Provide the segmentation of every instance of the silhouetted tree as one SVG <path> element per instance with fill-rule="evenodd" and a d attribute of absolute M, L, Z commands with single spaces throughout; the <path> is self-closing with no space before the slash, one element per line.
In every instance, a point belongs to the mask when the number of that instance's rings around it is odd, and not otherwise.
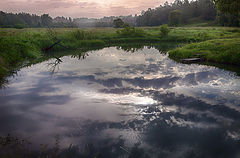
<path fill-rule="evenodd" d="M 220 25 L 225 26 L 240 26 L 240 0 L 213 0 L 213 1 L 216 5 L 219 11 L 218 13 L 217 20 L 218 21 Z"/>
<path fill-rule="evenodd" d="M 178 26 L 181 22 L 181 16 L 182 14 L 180 10 L 173 10 L 175 11 L 171 11 L 169 14 L 169 25 L 172 26 Z"/>
<path fill-rule="evenodd" d="M 146 11 L 142 11 L 142 14 L 137 18 L 136 22 L 138 26 L 154 26 L 171 23 L 169 21 L 169 13 L 175 10 L 179 10 L 181 13 L 181 23 L 185 23 L 186 24 L 191 22 L 206 21 L 211 21 L 215 20 L 217 13 L 217 11 L 215 5 L 212 0 L 191 0 L 193 1 L 185 0 L 176 0 L 172 3 L 165 2 L 164 5 L 160 5 L 160 6 L 154 9 L 149 9 Z"/>
<path fill-rule="evenodd" d="M 212 0 L 214 1 L 216 5 L 219 10 L 225 13 L 240 13 L 240 0 Z"/>
<path fill-rule="evenodd" d="M 123 27 L 124 23 L 122 19 L 118 18 L 119 19 L 115 19 L 113 22 L 113 26 L 116 28 L 120 28 Z"/>
<path fill-rule="evenodd" d="M 49 28 L 52 24 L 52 18 L 47 14 L 43 14 L 41 17 L 41 21 L 43 26 L 48 26 Z"/>

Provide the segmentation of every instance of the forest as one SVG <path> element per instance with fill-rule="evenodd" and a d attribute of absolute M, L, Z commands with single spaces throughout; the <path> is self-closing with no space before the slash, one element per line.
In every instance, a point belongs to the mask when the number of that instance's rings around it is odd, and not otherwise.
<path fill-rule="evenodd" d="M 192 1 L 186 0 L 176 0 L 172 3 L 166 2 L 158 7 L 153 9 L 150 8 L 144 11 L 142 11 L 140 15 L 118 16 L 119 17 L 114 16 L 99 18 L 101 19 L 91 18 L 81 18 L 61 17 L 59 16 L 54 18 L 49 16 L 49 14 L 38 15 L 26 13 L 6 13 L 0 10 L 0 27 L 5 28 L 36 28 L 47 27 L 64 28 L 87 27 L 113 27 L 113 20 L 120 18 L 126 23 L 132 26 L 158 26 L 164 24 L 168 24 L 174 26 L 179 26 L 192 25 L 197 23 L 203 26 L 224 26 L 239 27 L 239 12 L 230 13 L 217 11 L 216 7 L 215 2 L 211 0 L 196 0 Z"/>

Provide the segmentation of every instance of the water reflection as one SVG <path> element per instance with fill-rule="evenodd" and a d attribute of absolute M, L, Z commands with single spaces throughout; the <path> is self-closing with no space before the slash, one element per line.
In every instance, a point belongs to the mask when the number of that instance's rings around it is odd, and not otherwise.
<path fill-rule="evenodd" d="M 55 135 L 59 133 L 62 147 L 68 147 L 72 142 L 78 151 L 82 151 L 88 143 L 88 153 L 86 157 L 97 155 L 101 157 L 203 157 L 234 158 L 240 156 L 240 78 L 232 73 L 208 66 L 179 64 L 169 59 L 167 54 L 161 54 L 158 50 L 153 48 L 141 47 L 133 51 L 111 47 L 100 50 L 88 52 L 82 56 L 66 56 L 61 58 L 62 62 L 56 66 L 60 68 L 52 75 L 48 64 L 56 61 L 51 60 L 21 70 L 16 78 L 9 78 L 9 86 L 1 91 L 0 99 L 1 103 L 0 109 L 1 135 L 12 133 L 21 137 L 31 137 L 31 141 L 36 144 L 54 142 Z M 85 154 L 80 152 L 75 154 Z"/>

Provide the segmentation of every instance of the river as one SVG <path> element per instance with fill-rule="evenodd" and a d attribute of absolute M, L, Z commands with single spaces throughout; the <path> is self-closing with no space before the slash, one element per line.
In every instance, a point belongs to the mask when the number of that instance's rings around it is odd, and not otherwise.
<path fill-rule="evenodd" d="M 230 158 L 240 158 L 240 77 L 232 72 L 209 66 L 194 64 L 189 65 L 178 63 L 168 58 L 168 55 L 154 48 L 148 47 L 134 51 L 126 51 L 114 47 L 110 47 L 99 50 L 87 52 L 84 59 L 71 56 L 65 56 L 61 58 L 62 62 L 58 63 L 53 59 L 21 69 L 14 77 L 9 77 L 7 85 L 0 90 L 0 135 L 5 137 L 8 133 L 18 137 L 27 139 L 37 146 L 41 144 L 54 144 L 57 135 L 62 149 L 67 148 L 71 143 L 80 153 L 88 150 L 93 155 L 97 153 L 101 157 L 158 157 L 185 158 L 189 157 Z"/>

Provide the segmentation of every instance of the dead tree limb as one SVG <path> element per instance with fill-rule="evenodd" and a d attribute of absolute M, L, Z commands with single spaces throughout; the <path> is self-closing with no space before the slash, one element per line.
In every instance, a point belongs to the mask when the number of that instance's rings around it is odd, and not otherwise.
<path fill-rule="evenodd" d="M 53 48 L 53 47 L 61 42 L 59 39 L 58 41 L 46 48 L 41 49 L 45 52 L 46 52 Z"/>

